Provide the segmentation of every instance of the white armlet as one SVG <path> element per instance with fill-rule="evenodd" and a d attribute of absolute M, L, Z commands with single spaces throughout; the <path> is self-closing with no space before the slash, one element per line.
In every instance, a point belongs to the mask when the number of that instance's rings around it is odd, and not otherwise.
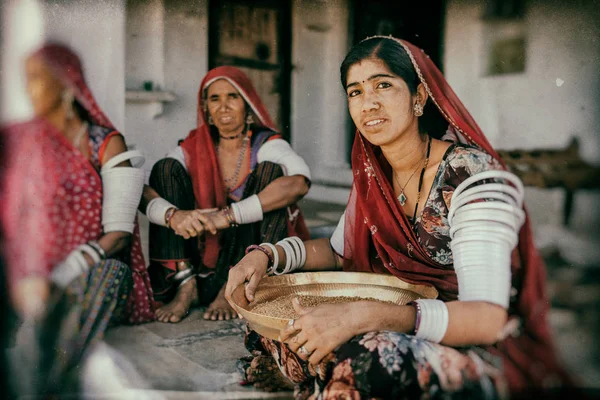
<path fill-rule="evenodd" d="M 272 139 L 263 144 L 260 148 L 257 154 L 257 161 L 260 163 L 266 161 L 272 162 L 281 165 L 286 176 L 300 175 L 304 176 L 310 180 L 311 178 L 310 170 L 303 158 L 299 156 L 285 140 L 281 139 Z"/>
<path fill-rule="evenodd" d="M 258 195 L 253 195 L 236 203 L 232 203 L 230 206 L 233 212 L 235 219 L 238 224 L 248 224 L 264 220 L 263 219 L 263 213 L 261 204 Z"/>
<path fill-rule="evenodd" d="M 137 209 L 140 202 L 144 184 L 145 176 L 144 172 L 140 167 L 140 162 L 136 163 L 137 167 L 114 167 L 118 164 L 129 159 L 144 159 L 139 151 L 127 151 L 114 157 L 102 167 L 101 173 L 103 188 L 103 198 L 102 221 L 105 233 L 116 231 L 133 232 Z"/>
<path fill-rule="evenodd" d="M 330 243 L 332 248 L 338 255 L 343 256 L 344 254 L 344 239 L 345 217 L 345 211 L 341 217 L 330 239 Z"/>
<path fill-rule="evenodd" d="M 169 152 L 166 156 L 167 158 L 171 158 L 177 160 L 183 166 L 187 173 L 187 167 L 185 159 L 185 155 L 181 147 L 182 146 L 177 146 L 177 147 Z"/>
<path fill-rule="evenodd" d="M 518 233 L 525 220 L 525 214 L 522 208 L 523 186 L 518 177 L 507 171 L 486 171 L 470 177 L 456 188 L 452 197 L 448 217 L 454 266 L 458 281 L 460 301 L 482 301 L 499 305 L 505 309 L 509 307 L 512 282 L 511 269 L 511 253 L 518 243 Z M 511 182 L 514 187 L 504 183 L 485 183 L 472 187 L 470 185 L 482 180 L 499 180 Z"/>
<path fill-rule="evenodd" d="M 146 215 L 151 223 L 155 224 L 160 226 L 167 227 L 165 219 L 165 215 L 167 211 L 171 208 L 176 207 L 172 204 L 166 200 L 160 197 L 158 197 L 151 200 L 148 204 L 146 210 Z"/>

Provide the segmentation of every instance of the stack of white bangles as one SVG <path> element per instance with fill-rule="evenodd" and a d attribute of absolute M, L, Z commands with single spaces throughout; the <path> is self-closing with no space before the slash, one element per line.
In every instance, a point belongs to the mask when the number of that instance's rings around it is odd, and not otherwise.
<path fill-rule="evenodd" d="M 103 198 L 102 221 L 105 233 L 116 231 L 121 231 L 133 233 L 138 206 L 140 202 L 143 190 L 145 177 L 145 172 L 140 168 L 144 162 L 144 158 L 139 151 L 133 150 L 116 155 L 112 158 L 102 167 L 101 172 L 103 188 Z M 130 159 L 133 167 L 117 167 L 115 166 Z"/>
<path fill-rule="evenodd" d="M 452 196 L 448 217 L 454 266 L 458 281 L 460 301 L 483 301 L 499 305 L 507 309 L 509 305 L 511 286 L 511 253 L 518 243 L 518 234 L 525 220 L 525 214 L 522 208 L 524 190 L 523 185 L 517 176 L 507 171 L 486 171 L 469 177 L 457 187 Z M 448 324 L 448 311 L 445 303 L 439 300 L 417 300 L 418 321 L 415 336 L 435 342 L 440 342 L 444 337 Z M 486 183 L 473 186 L 482 181 L 491 181 L 495 183 Z M 499 180 L 508 183 L 496 183 Z"/>
<path fill-rule="evenodd" d="M 525 213 L 522 208 L 524 191 L 522 183 L 516 175 L 506 171 L 487 171 L 475 175 L 466 180 L 457 187 L 452 197 L 448 218 L 450 228 L 451 245 L 459 287 L 459 299 L 463 301 L 485 301 L 508 308 L 511 288 L 511 253 L 518 243 L 518 234 L 525 220 Z M 475 183 L 485 180 L 499 180 L 510 182 L 514 187 L 506 183 L 485 183 L 469 188 Z"/>
<path fill-rule="evenodd" d="M 110 159 L 101 169 L 101 173 L 103 189 L 102 200 L 102 223 L 104 233 L 119 231 L 133 233 L 137 214 L 137 209 L 141 199 L 145 177 L 145 172 L 140 168 L 144 162 L 144 157 L 139 151 L 131 150 L 117 155 Z M 88 242 L 88 244 L 83 244 L 74 250 L 58 265 L 52 271 L 50 279 L 60 287 L 64 288 L 78 276 L 88 272 L 89 266 L 84 256 L 85 252 L 96 264 L 107 256 L 97 242 Z M 129 159 L 133 167 L 115 167 L 119 164 Z"/>
<path fill-rule="evenodd" d="M 266 247 L 270 248 L 273 255 L 273 265 L 268 269 L 267 274 L 272 275 L 281 275 L 293 272 L 302 269 L 306 261 L 306 249 L 302 240 L 298 237 L 295 236 L 286 238 L 276 243 L 278 245 L 284 250 L 286 260 L 284 270 L 278 271 L 279 258 L 278 253 L 274 245 L 270 243 L 263 243 L 259 245 L 262 247 Z"/>

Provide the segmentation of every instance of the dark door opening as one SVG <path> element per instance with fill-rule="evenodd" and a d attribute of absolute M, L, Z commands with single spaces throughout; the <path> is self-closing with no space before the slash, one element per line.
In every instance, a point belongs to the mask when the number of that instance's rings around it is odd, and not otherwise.
<path fill-rule="evenodd" d="M 270 114 L 287 141 L 290 139 L 290 102 L 291 80 L 291 8 L 290 1 L 267 0 L 211 0 L 209 4 L 209 68 L 225 65 L 236 66 L 248 74 Z"/>
<path fill-rule="evenodd" d="M 397 38 L 406 40 L 423 49 L 443 72 L 443 35 L 445 11 L 445 0 L 406 1 L 390 0 L 353 0 L 353 19 L 352 36 L 354 45 L 367 37 L 376 35 L 393 36 Z M 349 139 L 349 150 L 354 140 L 355 128 L 350 118 Z M 347 158 L 350 163 L 350 150 Z"/>

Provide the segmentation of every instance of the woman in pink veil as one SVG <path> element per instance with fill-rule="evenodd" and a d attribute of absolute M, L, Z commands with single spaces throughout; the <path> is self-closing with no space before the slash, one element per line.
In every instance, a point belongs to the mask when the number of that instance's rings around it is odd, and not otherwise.
<path fill-rule="evenodd" d="M 144 182 L 144 171 L 133 166 L 132 156 L 139 160 L 143 158 L 139 152 L 128 151 L 124 138 L 100 109 L 86 83 L 80 59 L 71 49 L 59 44 L 46 44 L 26 59 L 27 90 L 36 119 L 7 127 L 2 132 L 5 149 L 5 169 L 0 186 L 0 223 L 3 233 L 2 249 L 6 267 L 9 294 L 14 308 L 26 325 L 32 323 L 36 328 L 38 336 L 31 338 L 30 348 L 39 352 L 40 359 L 26 366 L 38 375 L 40 385 L 27 389 L 38 394 L 54 394 L 63 390 L 67 373 L 75 371 L 88 345 L 102 338 L 108 324 L 149 322 L 155 318 L 151 287 L 142 252 L 136 214 Z"/>

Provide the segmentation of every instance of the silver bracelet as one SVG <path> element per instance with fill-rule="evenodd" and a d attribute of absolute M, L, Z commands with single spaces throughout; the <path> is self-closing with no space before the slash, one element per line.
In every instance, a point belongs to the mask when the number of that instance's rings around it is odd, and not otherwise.
<path fill-rule="evenodd" d="M 90 246 L 96 251 L 102 260 L 105 260 L 107 257 L 107 255 L 104 249 L 99 245 L 98 241 L 94 240 L 91 240 L 86 243 Z"/>

